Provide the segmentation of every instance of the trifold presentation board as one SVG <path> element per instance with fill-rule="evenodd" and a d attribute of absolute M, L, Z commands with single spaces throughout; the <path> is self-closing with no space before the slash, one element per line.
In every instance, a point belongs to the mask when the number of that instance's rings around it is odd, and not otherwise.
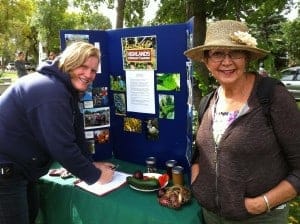
<path fill-rule="evenodd" d="M 95 160 L 98 161 L 113 158 L 144 165 L 146 158 L 152 156 L 156 158 L 157 168 L 164 169 L 166 160 L 175 159 L 178 165 L 183 166 L 186 173 L 189 169 L 192 146 L 192 75 L 191 63 L 183 53 L 192 45 L 193 19 L 186 23 L 178 24 L 106 30 L 64 30 L 60 31 L 61 46 L 62 50 L 71 43 L 75 41 L 85 41 L 93 44 L 99 48 L 101 53 L 101 63 L 98 69 L 95 81 L 82 97 L 80 105 L 84 120 L 85 136 Z"/>

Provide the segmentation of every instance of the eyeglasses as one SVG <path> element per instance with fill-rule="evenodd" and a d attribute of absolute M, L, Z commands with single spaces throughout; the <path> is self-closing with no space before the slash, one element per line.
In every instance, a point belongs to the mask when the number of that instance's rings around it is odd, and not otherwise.
<path fill-rule="evenodd" d="M 240 59 L 245 57 L 245 52 L 240 50 L 232 50 L 227 53 L 223 51 L 216 51 L 212 52 L 210 51 L 208 56 L 209 56 L 210 60 L 211 59 L 215 62 L 219 62 L 223 61 L 226 57 L 227 54 L 231 60 L 235 60 Z"/>

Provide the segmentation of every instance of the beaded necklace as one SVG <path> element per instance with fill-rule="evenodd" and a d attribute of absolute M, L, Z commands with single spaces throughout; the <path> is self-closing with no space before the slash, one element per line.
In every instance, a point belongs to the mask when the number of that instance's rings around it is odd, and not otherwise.
<path fill-rule="evenodd" d="M 240 111 L 239 110 L 229 111 L 230 112 L 221 111 L 218 109 L 217 109 L 219 104 L 220 104 L 219 94 L 219 90 L 218 89 L 216 101 L 214 105 L 213 106 L 213 111 L 212 109 L 213 115 L 213 126 L 212 124 L 213 130 L 213 135 L 215 143 L 218 144 L 225 131 L 228 127 L 238 116 Z"/>

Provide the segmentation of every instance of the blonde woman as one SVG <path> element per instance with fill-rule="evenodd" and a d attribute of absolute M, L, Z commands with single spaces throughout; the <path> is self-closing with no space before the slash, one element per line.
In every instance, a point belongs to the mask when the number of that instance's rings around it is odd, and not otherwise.
<path fill-rule="evenodd" d="M 99 50 L 91 44 L 83 42 L 78 42 L 68 46 L 52 65 L 45 64 L 34 73 L 28 75 L 18 80 L 0 96 L 0 220 L 0 224 L 10 224 L 14 223 L 23 224 L 33 223 L 37 212 L 36 208 L 34 185 L 32 185 L 38 178 L 47 173 L 52 162 L 57 161 L 71 173 L 89 184 L 110 182 L 114 173 L 112 168 L 113 164 L 92 161 L 86 149 L 81 116 L 78 106 L 79 94 L 85 91 L 95 78 L 98 67 L 100 56 Z M 30 194 L 26 193 L 27 189 Z"/>

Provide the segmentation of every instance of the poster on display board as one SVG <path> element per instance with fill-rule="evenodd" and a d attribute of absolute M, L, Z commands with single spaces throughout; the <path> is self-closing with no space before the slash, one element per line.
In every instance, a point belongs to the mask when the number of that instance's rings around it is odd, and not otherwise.
<path fill-rule="evenodd" d="M 111 30 L 62 30 L 60 34 L 62 50 L 72 41 L 81 40 L 90 42 L 99 48 L 101 53 L 100 66 L 93 84 L 82 98 L 81 104 L 85 128 L 85 136 L 95 160 L 107 159 L 112 157 L 126 161 L 144 165 L 147 157 L 152 156 L 156 157 L 158 168 L 164 169 L 166 160 L 174 159 L 188 171 L 192 147 L 192 75 L 190 61 L 184 56 L 183 52 L 192 46 L 193 19 L 186 23 L 146 27 L 140 27 Z"/>

